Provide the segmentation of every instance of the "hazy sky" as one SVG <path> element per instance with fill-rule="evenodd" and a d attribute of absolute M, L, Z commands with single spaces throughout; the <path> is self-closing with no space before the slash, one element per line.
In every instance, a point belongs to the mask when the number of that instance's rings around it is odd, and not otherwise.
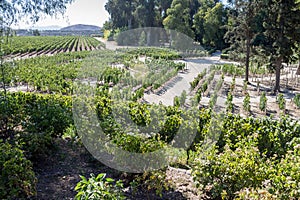
<path fill-rule="evenodd" d="M 79 24 L 86 24 L 91 25 L 102 26 L 105 21 L 109 19 L 109 15 L 105 10 L 104 6 L 108 0 L 75 0 L 72 4 L 68 5 L 67 8 L 66 12 L 64 16 L 58 16 L 57 18 L 53 17 L 47 17 L 43 19 L 42 19 L 34 25 L 35 27 L 48 26 L 57 25 L 63 27 L 70 25 Z M 22 22 L 15 28 L 32 28 L 33 24 L 27 24 L 23 22 Z"/>

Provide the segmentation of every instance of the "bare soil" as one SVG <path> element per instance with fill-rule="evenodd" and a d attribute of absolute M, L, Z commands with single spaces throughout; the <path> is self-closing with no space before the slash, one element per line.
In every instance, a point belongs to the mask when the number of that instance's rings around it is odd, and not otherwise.
<path fill-rule="evenodd" d="M 167 191 L 163 191 L 162 196 L 157 195 L 154 190 L 148 190 L 138 187 L 137 191 L 133 191 L 129 185 L 131 180 L 130 176 L 125 176 L 124 173 L 117 171 L 106 166 L 92 157 L 90 153 L 82 145 L 71 143 L 73 142 L 61 139 L 57 139 L 55 142 L 55 149 L 49 152 L 49 154 L 38 158 L 38 160 L 33 161 L 34 165 L 34 170 L 38 179 L 37 190 L 37 196 L 32 199 L 55 200 L 74 199 L 76 192 L 74 189 L 77 183 L 81 180 L 79 174 L 89 178 L 91 173 L 97 175 L 100 173 L 106 173 L 108 177 L 113 178 L 116 180 L 122 179 L 124 183 L 124 192 L 127 199 L 138 200 L 143 200 L 147 199 L 156 200 L 177 200 L 194 199 L 198 197 L 194 185 L 192 185 L 190 171 L 182 169 L 170 168 L 167 171 L 167 181 L 169 181 L 174 188 Z"/>

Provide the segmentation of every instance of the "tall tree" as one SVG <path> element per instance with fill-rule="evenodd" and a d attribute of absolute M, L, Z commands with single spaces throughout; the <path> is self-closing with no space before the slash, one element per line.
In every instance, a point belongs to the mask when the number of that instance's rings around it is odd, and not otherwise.
<path fill-rule="evenodd" d="M 164 19 L 163 24 L 167 29 L 172 29 L 178 31 L 187 35 L 192 38 L 194 38 L 194 33 L 191 27 L 192 27 L 190 23 L 190 4 L 189 0 L 173 0 L 171 6 L 167 11 L 167 17 Z"/>
<path fill-rule="evenodd" d="M 195 31 L 195 39 L 205 45 L 220 48 L 224 42 L 223 35 L 224 37 L 225 31 L 223 28 L 224 23 L 228 20 L 227 19 L 225 11 L 222 4 L 221 4 L 219 0 L 199 0 L 199 7 L 197 13 L 194 15 L 193 20 L 193 27 Z"/>
<path fill-rule="evenodd" d="M 204 21 L 203 26 L 204 29 L 203 42 L 205 45 L 210 46 L 217 48 L 221 50 L 223 49 L 225 45 L 224 41 L 225 29 L 224 27 L 226 23 L 226 14 L 222 3 L 217 3 L 212 9 L 208 9 L 204 17 Z"/>
<path fill-rule="evenodd" d="M 110 0 L 106 3 L 105 8 L 110 15 L 110 22 L 111 20 L 114 27 L 115 28 L 124 28 L 131 29 L 135 27 L 136 27 L 133 14 L 136 9 L 138 2 L 137 0 Z"/>
<path fill-rule="evenodd" d="M 300 41 L 300 17 L 299 0 L 264 0 L 264 7 L 269 9 L 265 10 L 266 14 L 263 25 L 265 29 L 264 35 L 266 43 L 263 47 L 270 58 L 271 65 L 275 68 L 276 74 L 276 79 L 275 83 L 274 92 L 278 92 L 280 89 L 280 74 L 283 61 L 284 62 L 289 62 L 296 46 Z"/>
<path fill-rule="evenodd" d="M 134 16 L 139 27 L 152 27 L 156 25 L 156 19 L 155 4 L 155 0 L 140 0 L 138 5 L 134 12 Z"/>
<path fill-rule="evenodd" d="M 234 10 L 231 10 L 230 17 L 230 24 L 227 25 L 228 30 L 225 37 L 229 43 L 233 46 L 231 47 L 241 52 L 238 53 L 245 53 L 246 55 L 244 62 L 246 67 L 245 81 L 249 83 L 249 70 L 251 51 L 251 47 L 253 46 L 255 38 L 259 34 L 259 30 L 258 24 L 262 23 L 258 21 L 259 19 L 259 11 L 262 7 L 261 0 L 236 0 L 231 2 L 234 6 Z"/>
<path fill-rule="evenodd" d="M 172 0 L 108 0 L 104 8 L 109 12 L 110 16 L 109 22 L 113 25 L 114 29 L 119 28 L 123 28 L 128 29 L 132 28 L 145 27 L 163 27 L 163 21 L 167 15 L 167 9 L 171 7 Z"/>
<path fill-rule="evenodd" d="M 163 27 L 163 21 L 167 16 L 167 9 L 171 7 L 172 1 L 173 0 L 156 0 L 155 2 L 156 16 L 157 26 L 159 27 Z"/>

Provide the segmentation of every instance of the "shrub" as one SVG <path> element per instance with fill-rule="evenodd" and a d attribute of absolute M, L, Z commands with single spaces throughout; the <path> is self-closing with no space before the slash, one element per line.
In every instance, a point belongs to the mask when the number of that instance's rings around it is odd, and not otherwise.
<path fill-rule="evenodd" d="M 173 100 L 173 102 L 174 106 L 179 107 L 180 105 L 180 98 L 177 96 L 175 96 Z"/>
<path fill-rule="evenodd" d="M 267 107 L 267 101 L 266 92 L 263 92 L 260 98 L 260 102 L 259 107 L 261 111 L 265 112 Z"/>
<path fill-rule="evenodd" d="M 280 111 L 281 110 L 284 110 L 286 106 L 286 102 L 284 98 L 283 94 L 279 93 L 281 94 L 278 94 L 277 98 L 277 102 L 279 106 Z"/>
<path fill-rule="evenodd" d="M 270 170 L 270 175 L 268 183 L 269 183 L 266 187 L 266 188 L 271 194 L 276 195 L 277 200 L 278 199 L 300 199 L 300 145 L 298 144 L 299 145 L 295 146 L 293 151 L 288 151 L 284 158 L 281 159 L 279 163 L 275 163 L 271 165 L 272 167 L 268 169 Z"/>
<path fill-rule="evenodd" d="M 233 112 L 234 105 L 233 104 L 233 96 L 231 92 L 229 92 L 227 97 L 226 104 L 227 105 L 226 110 L 228 112 Z"/>
<path fill-rule="evenodd" d="M 265 177 L 264 172 L 264 164 L 263 160 L 260 156 L 259 150 L 255 146 L 252 140 L 249 141 L 245 140 L 237 143 L 237 149 L 231 150 L 227 145 L 221 154 L 220 154 L 215 146 L 207 150 L 203 153 L 202 149 L 198 149 L 199 156 L 194 161 L 193 174 L 194 180 L 199 188 L 214 199 L 219 199 L 222 197 L 228 199 L 233 199 L 236 193 L 243 188 L 252 186 L 253 187 L 260 186 Z"/>
<path fill-rule="evenodd" d="M 267 168 L 265 170 L 266 178 L 261 186 L 257 188 L 246 188 L 239 192 L 238 195 L 239 199 L 281 199 L 285 200 L 294 199 L 300 199 L 300 194 L 299 190 L 300 188 L 299 184 L 300 180 L 300 145 L 295 146 L 293 151 L 289 151 L 280 161 L 276 161 L 276 156 L 274 159 L 266 161 L 269 163 Z"/>
<path fill-rule="evenodd" d="M 77 193 L 75 197 L 76 200 L 84 200 L 82 199 L 96 200 L 100 199 L 105 200 L 120 200 L 125 199 L 125 197 L 122 192 L 123 184 L 120 180 L 115 182 L 115 180 L 111 178 L 105 178 L 106 174 L 101 173 L 96 178 L 92 173 L 91 176 L 88 180 L 83 176 L 80 176 L 82 180 L 76 185 L 75 190 Z"/>
<path fill-rule="evenodd" d="M 32 170 L 32 163 L 26 159 L 22 151 L 18 148 L 13 146 L 8 143 L 0 143 L 0 167 L 1 171 L 0 182 L 0 199 L 7 199 L 26 198 L 30 197 L 36 194 L 36 184 L 37 180 L 33 171 Z"/>
<path fill-rule="evenodd" d="M 204 84 L 203 84 L 201 89 L 204 94 L 208 88 L 208 82 L 206 81 L 205 80 Z"/>
<path fill-rule="evenodd" d="M 135 191 L 140 188 L 136 187 L 139 186 L 140 186 L 146 190 L 150 191 L 151 190 L 155 190 L 156 195 L 162 197 L 162 194 L 164 190 L 169 190 L 170 188 L 170 181 L 166 181 L 167 175 L 166 176 L 166 171 L 165 169 L 161 169 L 161 170 L 152 171 L 150 172 L 146 172 L 141 175 L 137 175 L 134 180 L 130 183 L 132 188 L 133 188 L 133 191 Z"/>
<path fill-rule="evenodd" d="M 251 109 L 250 101 L 250 97 L 249 93 L 246 93 L 246 95 L 243 101 L 243 107 L 244 111 L 247 111 L 245 112 L 250 113 Z"/>
<path fill-rule="evenodd" d="M 273 195 L 268 192 L 270 191 L 260 189 L 250 188 L 245 188 L 243 189 L 237 193 L 237 196 L 239 196 L 234 199 L 239 200 L 271 200 L 275 199 L 277 198 Z"/>

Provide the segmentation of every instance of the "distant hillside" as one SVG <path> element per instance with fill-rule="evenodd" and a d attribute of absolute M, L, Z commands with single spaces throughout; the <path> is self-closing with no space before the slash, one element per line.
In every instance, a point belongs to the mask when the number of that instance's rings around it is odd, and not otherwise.
<path fill-rule="evenodd" d="M 63 31 L 99 31 L 101 28 L 97 26 L 92 25 L 76 24 L 78 25 L 74 25 L 62 28 L 62 29 L 59 30 Z"/>
<path fill-rule="evenodd" d="M 34 27 L 31 29 L 44 30 L 58 30 L 62 28 L 62 27 L 55 25 L 51 25 L 53 26 L 42 26 Z"/>

